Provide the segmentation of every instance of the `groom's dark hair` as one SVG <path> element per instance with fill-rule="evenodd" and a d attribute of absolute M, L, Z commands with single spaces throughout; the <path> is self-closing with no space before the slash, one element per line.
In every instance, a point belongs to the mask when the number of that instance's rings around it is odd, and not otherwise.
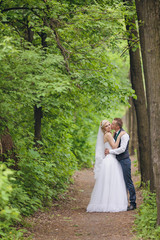
<path fill-rule="evenodd" d="M 121 129 L 123 125 L 122 119 L 120 118 L 114 118 L 114 119 L 117 123 L 117 124 Z"/>

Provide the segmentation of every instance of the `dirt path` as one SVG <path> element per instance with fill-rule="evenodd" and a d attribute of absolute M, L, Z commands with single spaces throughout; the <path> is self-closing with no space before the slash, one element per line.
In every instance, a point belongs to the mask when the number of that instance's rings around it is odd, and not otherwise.
<path fill-rule="evenodd" d="M 86 207 L 89 202 L 91 193 L 94 185 L 93 170 L 84 170 L 76 172 L 74 178 L 75 180 L 73 185 L 71 185 L 65 199 L 53 204 L 53 205 L 48 212 L 40 212 L 36 213 L 33 217 L 27 220 L 32 224 L 32 228 L 28 230 L 33 234 L 33 240 L 129 240 L 133 239 L 134 235 L 131 230 L 133 225 L 135 211 L 115 213 L 86 213 Z M 136 168 L 134 166 L 134 159 L 132 156 L 132 174 L 134 183 L 136 188 L 137 196 L 137 206 L 139 206 L 141 199 L 141 194 L 135 183 L 139 181 L 139 177 L 135 175 Z"/>

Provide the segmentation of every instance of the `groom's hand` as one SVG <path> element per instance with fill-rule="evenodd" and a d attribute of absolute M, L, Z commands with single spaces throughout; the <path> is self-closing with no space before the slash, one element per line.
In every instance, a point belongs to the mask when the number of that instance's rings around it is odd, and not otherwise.
<path fill-rule="evenodd" d="M 106 148 L 105 151 L 105 155 L 108 155 L 109 153 L 109 149 Z"/>

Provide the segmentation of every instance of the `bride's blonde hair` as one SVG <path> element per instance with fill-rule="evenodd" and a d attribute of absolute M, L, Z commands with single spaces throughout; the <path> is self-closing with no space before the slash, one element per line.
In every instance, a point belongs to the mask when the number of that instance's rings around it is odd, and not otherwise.
<path fill-rule="evenodd" d="M 104 134 L 105 131 L 104 126 L 105 128 L 105 123 L 109 123 L 109 121 L 107 120 L 102 120 L 100 124 L 101 128 Z"/>

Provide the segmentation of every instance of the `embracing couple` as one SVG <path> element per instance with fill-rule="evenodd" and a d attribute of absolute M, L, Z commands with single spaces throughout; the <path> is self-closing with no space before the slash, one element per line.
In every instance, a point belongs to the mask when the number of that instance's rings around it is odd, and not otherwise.
<path fill-rule="evenodd" d="M 87 212 L 114 212 L 127 211 L 136 209 L 136 195 L 135 190 L 131 176 L 131 161 L 129 155 L 128 149 L 129 141 L 129 135 L 124 131 L 122 127 L 123 123 L 120 118 L 115 118 L 111 124 L 108 120 L 103 120 L 100 125 L 97 138 L 95 158 L 95 163 L 94 172 L 96 181 L 92 192 L 90 202 L 87 208 Z M 128 205 L 128 201 L 127 190 L 129 193 L 130 205 Z M 111 129 L 114 130 L 114 135 L 111 134 Z"/>

